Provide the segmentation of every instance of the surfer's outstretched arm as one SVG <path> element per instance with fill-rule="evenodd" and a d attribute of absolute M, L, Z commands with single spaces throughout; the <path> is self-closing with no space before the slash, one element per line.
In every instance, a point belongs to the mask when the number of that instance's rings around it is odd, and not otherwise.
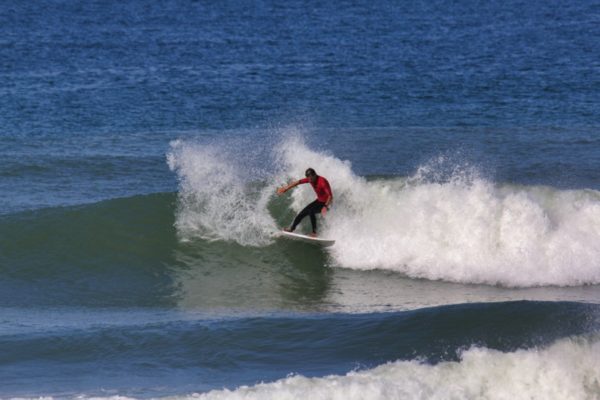
<path fill-rule="evenodd" d="M 298 180 L 294 181 L 293 181 L 289 184 L 285 186 L 279 187 L 277 190 L 277 194 L 281 195 L 282 194 L 300 184 L 301 182 Z"/>

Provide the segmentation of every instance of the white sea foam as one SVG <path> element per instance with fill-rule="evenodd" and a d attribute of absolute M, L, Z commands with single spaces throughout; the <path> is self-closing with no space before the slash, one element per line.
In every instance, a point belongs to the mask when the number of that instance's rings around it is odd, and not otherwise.
<path fill-rule="evenodd" d="M 497 186 L 482 179 L 477 178 L 469 182 L 459 180 L 443 183 L 418 182 L 413 184 L 385 181 L 364 183 L 360 181 L 350 193 L 348 203 L 339 205 L 339 213 L 332 213 L 327 234 L 337 239 L 337 246 L 332 249 L 336 261 L 340 266 L 359 269 L 383 268 L 402 272 L 410 276 L 467 283 L 503 284 L 508 286 L 573 285 L 600 282 L 600 198 L 596 191 L 564 191 L 538 187 Z"/>
<path fill-rule="evenodd" d="M 178 212 L 176 223 L 177 230 L 183 240 L 189 240 L 195 237 L 211 240 L 222 240 L 233 241 L 243 245 L 257 246 L 269 244 L 271 233 L 275 228 L 275 224 L 267 210 L 267 204 L 275 187 L 248 186 L 248 180 L 253 168 L 244 168 L 243 161 L 226 144 L 214 145 L 203 145 L 181 141 L 173 141 L 171 145 L 171 150 L 167 156 L 169 167 L 178 174 L 180 182 Z"/>
<path fill-rule="evenodd" d="M 330 399 L 350 400 L 355 399 L 491 399 L 505 400 L 532 399 L 590 400 L 600 398 L 600 341 L 577 338 L 561 340 L 547 348 L 523 350 L 508 353 L 482 348 L 472 348 L 463 352 L 459 362 L 443 362 L 436 365 L 429 365 L 415 361 L 399 361 L 386 364 L 370 370 L 351 372 L 344 376 L 329 376 L 321 378 L 308 378 L 301 376 L 294 376 L 271 383 L 264 383 L 249 387 L 241 387 L 233 391 L 223 390 L 185 397 L 204 400 Z"/>
<path fill-rule="evenodd" d="M 507 353 L 485 348 L 472 348 L 463 352 L 458 362 L 446 362 L 430 365 L 415 361 L 400 361 L 388 363 L 370 370 L 351 372 L 344 376 L 329 376 L 317 378 L 309 378 L 298 375 L 272 382 L 240 387 L 234 390 L 217 390 L 206 393 L 167 398 L 173 400 L 267 400 L 271 399 L 284 400 L 308 399 L 315 400 L 381 400 L 385 399 L 438 400 L 462 399 L 485 400 L 546 400 L 550 399 L 571 400 L 591 400 L 600 398 L 600 342 L 596 339 L 562 339 L 548 348 L 523 350 Z M 124 397 L 110 397 L 114 400 L 124 400 Z"/>
<path fill-rule="evenodd" d="M 288 175 L 298 176 L 308 164 L 329 179 L 335 195 L 334 207 L 325 220 L 323 235 L 336 239 L 336 245 L 330 249 L 335 265 L 356 269 L 384 269 L 397 271 L 412 277 L 467 283 L 499 284 L 514 287 L 553 285 L 563 286 L 600 283 L 600 193 L 592 190 L 559 190 L 547 187 L 499 186 L 479 176 L 475 168 L 436 160 L 422 167 L 409 179 L 387 179 L 368 181 L 352 173 L 350 163 L 313 151 L 297 140 L 293 143 L 285 142 L 280 149 Z M 294 192 L 294 207 L 298 208 L 312 198 L 309 190 Z"/>
<path fill-rule="evenodd" d="M 441 362 L 435 365 L 426 364 L 417 360 L 390 362 L 370 370 L 354 371 L 343 376 L 337 375 L 312 378 L 296 375 L 273 382 L 240 387 L 233 390 L 216 390 L 205 393 L 162 398 L 165 400 L 266 400 L 273 399 L 282 400 L 319 399 L 336 400 L 382 400 L 387 399 L 460 400 L 546 400 L 550 399 L 571 400 L 587 400 L 600 399 L 600 341 L 597 337 L 563 338 L 546 348 L 534 348 L 506 353 L 486 348 L 474 347 L 462 352 L 458 361 Z M 77 397 L 84 400 L 128 400 L 128 397 L 113 396 L 109 397 Z"/>
<path fill-rule="evenodd" d="M 176 142 L 169 156 L 169 164 L 180 176 L 180 209 L 177 221 L 178 231 L 221 240 L 232 240 L 244 245 L 264 245 L 270 243 L 269 234 L 277 227 L 267 208 L 278 182 L 300 178 L 307 167 L 313 167 L 330 181 L 334 194 L 334 206 L 326 218 L 320 220 L 322 235 L 336 239 L 336 245 L 329 249 L 334 266 L 363 270 L 374 269 L 392 270 L 414 277 L 465 283 L 480 283 L 518 287 L 553 285 L 564 286 L 600 283 L 600 193 L 593 190 L 562 190 L 546 187 L 499 185 L 479 176 L 475 168 L 454 165 L 436 160 L 423 166 L 410 178 L 367 180 L 353 173 L 351 164 L 332 155 L 310 149 L 298 135 L 291 135 L 272 147 L 274 161 L 272 176 L 265 178 L 270 184 L 250 193 L 239 175 L 246 169 L 224 155 L 221 148 Z M 291 206 L 296 212 L 315 197 L 308 186 L 293 189 Z"/>

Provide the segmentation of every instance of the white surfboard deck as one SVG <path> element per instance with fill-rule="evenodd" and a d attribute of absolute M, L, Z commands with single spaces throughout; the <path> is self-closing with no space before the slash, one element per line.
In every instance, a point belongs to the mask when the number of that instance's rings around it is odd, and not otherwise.
<path fill-rule="evenodd" d="M 278 234 L 278 236 L 294 240 L 315 244 L 320 245 L 326 247 L 332 246 L 335 242 L 335 240 L 321 238 L 319 237 L 313 237 L 305 235 L 292 232 L 280 231 Z"/>

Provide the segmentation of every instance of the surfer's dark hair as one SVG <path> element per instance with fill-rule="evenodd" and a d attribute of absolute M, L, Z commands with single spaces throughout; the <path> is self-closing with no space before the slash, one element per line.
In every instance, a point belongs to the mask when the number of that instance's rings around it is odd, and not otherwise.
<path fill-rule="evenodd" d="M 312 168 L 308 168 L 305 172 L 305 176 L 308 177 L 315 176 L 317 175 L 315 170 Z"/>

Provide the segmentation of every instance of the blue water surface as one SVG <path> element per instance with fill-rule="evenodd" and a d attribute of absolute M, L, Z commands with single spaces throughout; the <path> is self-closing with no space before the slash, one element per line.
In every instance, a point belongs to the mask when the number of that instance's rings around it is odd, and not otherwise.
<path fill-rule="evenodd" d="M 39 3 L 4 4 L 0 24 L 2 62 L 0 66 L 2 129 L 8 134 L 108 132 L 247 127 L 279 120 L 309 119 L 320 126 L 429 126 L 589 126 L 598 124 L 600 48 L 598 43 L 600 6 L 597 2 L 519 1 L 347 2 L 328 3 L 293 1 L 282 3 L 268 1 L 255 3 L 180 1 L 138 2 L 95 2 L 47 1 Z"/>
<path fill-rule="evenodd" d="M 45 0 L 0 3 L 0 221 L 4 232 L 18 231 L 23 243 L 13 243 L 4 236 L 0 250 L 0 282 L 18 308 L 0 303 L 0 348 L 8 349 L 0 359 L 0 368 L 10 390 L 0 388 L 0 396 L 105 395 L 165 396 L 278 378 L 299 371 L 321 376 L 377 363 L 423 356 L 410 350 L 357 357 L 345 350 L 325 362 L 296 367 L 293 354 L 277 353 L 285 369 L 264 361 L 256 371 L 236 369 L 236 361 L 215 367 L 186 355 L 187 348 L 245 357 L 230 348 L 202 348 L 201 324 L 179 324 L 148 317 L 166 311 L 138 310 L 150 304 L 167 308 L 177 300 L 167 296 L 180 284 L 170 280 L 215 255 L 201 254 L 175 274 L 166 260 L 133 251 L 127 245 L 144 236 L 157 214 L 164 220 L 158 226 L 172 228 L 174 217 L 159 210 L 175 210 L 176 177 L 165 162 L 172 140 L 227 143 L 230 138 L 250 139 L 253 146 L 269 148 L 285 135 L 300 135 L 312 148 L 351 162 L 353 171 L 360 176 L 411 176 L 423 165 L 437 165 L 441 170 L 467 166 L 494 184 L 545 185 L 559 188 L 600 190 L 600 1 L 517 0 L 348 1 L 196 1 L 192 0 L 122 1 Z M 107 221 L 107 205 L 28 214 L 24 211 L 74 205 L 162 192 L 157 205 L 144 206 L 144 197 L 118 203 Z M 310 298 L 311 286 L 295 276 L 306 272 L 297 267 L 291 271 L 272 268 L 274 276 L 292 276 L 281 288 L 298 303 Z M 104 234 L 133 215 L 140 220 L 128 238 L 110 241 L 89 233 L 84 221 L 97 221 Z M 45 333 L 42 328 L 57 319 L 88 314 L 103 321 Z M 394 321 L 394 316 L 341 317 L 332 318 L 344 322 L 351 333 L 355 324 Z M 549 340 L 586 331 L 587 308 L 576 316 L 573 329 L 554 334 Z M 452 351 L 475 343 L 470 337 L 441 332 L 437 340 L 453 339 Z M 516 331 L 508 345 L 496 346 L 507 351 L 538 342 Z M 133 329 L 125 329 L 109 321 L 130 313 L 138 319 Z M 429 348 L 425 330 L 414 329 L 412 338 L 421 350 Z M 395 343 L 396 331 L 380 332 L 374 328 L 376 342 Z M 246 320 L 221 326 L 234 332 L 234 346 Z M 130 308 L 96 311 L 94 304 L 127 304 Z M 531 314 L 553 315 L 551 304 L 532 308 Z M 261 349 L 253 349 L 245 367 L 261 357 Z M 165 236 L 175 242 L 175 233 L 151 232 L 150 238 Z M 46 312 L 38 303 L 51 301 L 60 306 Z M 303 326 L 303 316 L 290 315 L 293 327 Z M 22 233 L 37 226 L 45 227 L 44 235 Z M 178 332 L 185 346 L 171 340 L 171 332 Z M 176 258 L 169 248 L 161 253 L 167 261 Z M 71 249 L 78 238 L 88 247 Z M 294 345 L 278 337 L 282 349 Z M 78 380 L 68 380 L 83 364 Z M 62 215 L 68 215 L 69 227 L 61 225 Z M 491 333 L 504 323 L 502 319 L 491 326 Z M 21 346 L 23 353 L 7 351 Z M 538 331 L 553 331 L 545 324 Z M 18 325 L 18 335 L 9 330 Z"/>

